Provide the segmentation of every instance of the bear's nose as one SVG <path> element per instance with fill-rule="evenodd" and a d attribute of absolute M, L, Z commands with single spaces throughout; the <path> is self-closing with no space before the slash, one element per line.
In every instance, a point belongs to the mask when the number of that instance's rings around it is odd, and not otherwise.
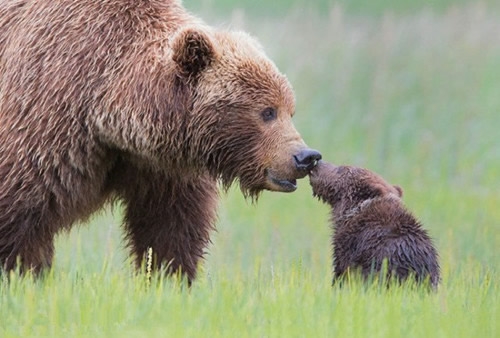
<path fill-rule="evenodd" d="M 309 171 L 313 169 L 317 164 L 319 160 L 321 160 L 322 156 L 318 151 L 311 149 L 307 149 L 300 151 L 298 154 L 294 155 L 295 164 L 297 169 L 301 171 Z"/>

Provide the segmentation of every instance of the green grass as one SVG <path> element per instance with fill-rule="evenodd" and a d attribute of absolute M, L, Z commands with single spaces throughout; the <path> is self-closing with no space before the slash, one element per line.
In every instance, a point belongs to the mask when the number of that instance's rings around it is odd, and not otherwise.
<path fill-rule="evenodd" d="M 307 180 L 301 181 L 298 191 L 292 194 L 264 193 L 256 206 L 246 202 L 236 188 L 223 195 L 220 204 L 218 230 L 194 285 L 190 291 L 175 278 L 165 279 L 156 276 L 149 288 L 144 273 L 136 275 L 131 268 L 121 238 L 119 209 L 96 217 L 91 223 L 58 236 L 54 266 L 46 278 L 37 280 L 12 276 L 10 282 L 0 283 L 0 337 L 175 337 L 180 336 L 235 337 L 498 337 L 500 333 L 500 197 L 498 179 L 500 171 L 500 15 L 487 5 L 472 4 L 446 9 L 447 1 L 435 10 L 384 11 L 370 15 L 337 6 L 320 12 L 314 9 L 286 11 L 286 15 L 262 16 L 245 15 L 237 11 L 228 16 L 211 7 L 203 9 L 210 23 L 244 29 L 257 36 L 281 70 L 287 74 L 295 89 L 298 103 L 295 124 L 309 145 L 321 151 L 327 160 L 364 166 L 376 171 L 405 190 L 404 200 L 433 236 L 441 256 L 443 283 L 437 293 L 429 293 L 409 285 L 386 289 L 354 280 L 344 288 L 331 287 L 331 254 L 328 208 L 312 198 Z M 373 6 L 388 3 L 376 0 Z"/>
<path fill-rule="evenodd" d="M 309 267 L 294 263 L 283 270 L 277 269 L 271 274 L 258 266 L 252 269 L 252 277 L 245 272 L 224 269 L 212 277 L 203 276 L 189 292 L 174 280 L 155 280 L 148 290 L 143 276 L 133 277 L 130 272 L 104 272 L 80 277 L 64 272 L 56 272 L 47 277 L 43 282 L 13 279 L 2 292 L 2 308 L 10 309 L 2 313 L 2 337 L 19 336 L 53 337 L 104 336 L 136 337 L 151 336 L 227 336 L 258 337 L 262 336 L 313 337 L 341 336 L 358 337 L 436 337 L 495 337 L 497 330 L 498 285 L 494 285 L 493 276 L 487 273 L 482 277 L 471 277 L 470 273 L 485 273 L 476 270 L 473 264 L 468 265 L 469 272 L 461 272 L 447 282 L 438 294 L 429 294 L 407 285 L 386 290 L 376 283 L 365 285 L 356 280 L 342 288 L 330 288 L 327 279 L 318 277 Z"/>

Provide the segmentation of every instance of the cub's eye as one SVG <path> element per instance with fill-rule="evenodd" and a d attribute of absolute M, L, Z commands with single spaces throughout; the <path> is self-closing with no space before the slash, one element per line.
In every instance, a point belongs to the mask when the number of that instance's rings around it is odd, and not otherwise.
<path fill-rule="evenodd" d="M 277 113 L 276 109 L 269 107 L 268 107 L 261 112 L 261 116 L 263 120 L 265 122 L 273 120 L 277 118 Z"/>

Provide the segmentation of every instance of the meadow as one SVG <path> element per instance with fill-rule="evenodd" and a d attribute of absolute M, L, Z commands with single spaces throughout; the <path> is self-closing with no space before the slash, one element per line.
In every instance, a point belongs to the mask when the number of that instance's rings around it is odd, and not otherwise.
<path fill-rule="evenodd" d="M 343 288 L 331 287 L 331 252 L 328 208 L 312 197 L 307 178 L 299 182 L 299 189 L 291 194 L 264 192 L 255 205 L 243 198 L 236 185 L 221 195 L 217 230 L 193 288 L 189 289 L 178 279 L 154 274 L 150 284 L 144 272 L 137 274 L 132 268 L 122 241 L 120 206 L 105 210 L 90 222 L 58 236 L 54 266 L 45 278 L 36 280 L 12 274 L 10 282 L 0 282 L 0 337 L 342 337 L 500 337 L 500 11 L 494 1 L 477 2 L 438 0 L 426 5 L 408 1 L 300 1 L 184 1 L 184 5 L 213 25 L 246 30 L 259 39 L 268 54 L 291 81 L 298 99 L 294 123 L 308 145 L 321 151 L 325 160 L 368 167 L 404 189 L 404 204 L 417 215 L 434 239 L 441 257 L 442 284 L 435 294 L 409 284 L 384 289 L 377 282 L 365 284 L 354 278 Z"/>

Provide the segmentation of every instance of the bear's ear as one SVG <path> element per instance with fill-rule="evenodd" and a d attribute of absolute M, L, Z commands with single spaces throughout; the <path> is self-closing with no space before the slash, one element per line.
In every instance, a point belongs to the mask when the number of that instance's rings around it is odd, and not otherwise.
<path fill-rule="evenodd" d="M 208 66 L 210 65 L 215 55 L 215 51 L 214 46 L 208 35 L 204 32 L 195 28 L 187 28 L 182 30 L 175 36 L 172 48 L 173 50 L 173 60 L 178 66 L 182 75 L 187 77 L 196 76 Z"/>
<path fill-rule="evenodd" d="M 394 187 L 398 193 L 398 196 L 401 198 L 403 195 L 403 190 L 400 186 L 396 185 L 394 185 Z"/>

